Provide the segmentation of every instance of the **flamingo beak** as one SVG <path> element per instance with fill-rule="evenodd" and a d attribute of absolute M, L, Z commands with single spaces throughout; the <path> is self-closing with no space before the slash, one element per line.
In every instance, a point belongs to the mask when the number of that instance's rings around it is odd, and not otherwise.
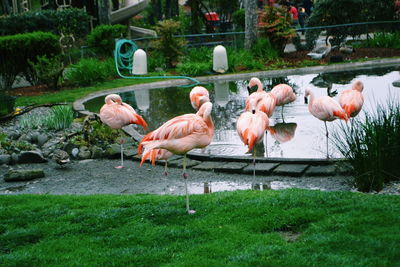
<path fill-rule="evenodd" d="M 252 114 L 255 114 L 256 112 L 256 110 L 254 108 L 252 111 Z"/>
<path fill-rule="evenodd" d="M 304 103 L 307 104 L 308 104 L 308 98 L 306 97 L 304 97 Z"/>

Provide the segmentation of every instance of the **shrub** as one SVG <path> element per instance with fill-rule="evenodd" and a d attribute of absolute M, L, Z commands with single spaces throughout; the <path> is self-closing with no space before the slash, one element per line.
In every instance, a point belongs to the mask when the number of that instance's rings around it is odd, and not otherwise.
<path fill-rule="evenodd" d="M 59 45 L 57 36 L 51 33 L 39 32 L 33 32 L 35 33 L 20 34 L 0 37 L 0 75 L 2 79 L 3 88 L 10 89 L 17 75 L 21 73 L 30 83 L 34 84 L 36 78 L 29 62 L 30 61 L 35 63 L 37 60 L 37 56 L 43 56 L 52 57 L 60 54 L 61 50 Z"/>
<path fill-rule="evenodd" d="M 291 38 L 295 36 L 295 31 L 291 26 L 292 20 L 288 13 L 285 9 L 267 5 L 264 9 L 259 15 L 259 19 L 260 21 L 258 25 L 259 31 L 260 36 L 264 38 L 268 38 L 275 49 L 280 55 L 283 54 L 285 46 Z"/>
<path fill-rule="evenodd" d="M 185 63 L 180 63 L 177 65 L 177 69 L 178 73 L 183 74 L 181 75 L 194 76 L 205 75 L 210 73 L 212 69 L 212 63 L 210 62 L 183 62 Z"/>
<path fill-rule="evenodd" d="M 228 57 L 228 61 L 229 69 L 235 71 L 249 70 L 258 69 L 262 69 L 264 68 L 264 64 L 259 61 L 260 60 L 255 59 L 250 51 L 242 49 L 243 50 L 233 50 L 228 48 L 227 50 Z"/>
<path fill-rule="evenodd" d="M 254 56 L 259 57 L 257 58 L 265 59 L 269 60 L 276 59 L 279 57 L 278 53 L 275 49 L 271 44 L 269 40 L 270 39 L 262 38 L 258 38 L 256 42 L 253 46 L 251 50 Z"/>
<path fill-rule="evenodd" d="M 243 9 L 238 9 L 240 10 L 236 10 L 232 15 L 232 18 L 233 22 L 236 27 L 236 30 L 241 31 L 243 31 L 245 28 L 245 10 Z"/>
<path fill-rule="evenodd" d="M 180 23 L 173 20 L 165 20 L 158 23 L 156 27 L 156 31 L 159 38 L 156 40 L 151 42 L 152 47 L 154 47 L 158 53 L 162 55 L 167 61 L 166 63 L 168 67 L 172 67 L 176 66 L 180 58 L 183 54 L 182 50 L 186 42 L 183 38 L 179 38 L 172 36 L 180 31 Z"/>
<path fill-rule="evenodd" d="M 333 139 L 335 144 L 338 149 L 354 168 L 355 184 L 360 191 L 367 192 L 374 190 L 379 191 L 383 188 L 384 183 L 393 180 L 400 180 L 400 159 L 398 155 L 400 154 L 400 107 L 399 103 L 390 102 L 389 104 L 383 105 L 379 105 L 377 110 L 373 112 L 366 112 L 365 123 L 358 119 L 353 119 L 350 125 L 343 125 L 333 133 Z"/>
<path fill-rule="evenodd" d="M 12 35 L 16 34 L 34 32 L 36 31 L 51 32 L 58 35 L 63 31 L 65 33 L 71 33 L 76 37 L 82 37 L 88 34 L 90 17 L 83 9 L 71 8 L 59 11 L 53 10 L 46 10 L 29 12 L 2 17 L 0 17 L 0 35 Z"/>
<path fill-rule="evenodd" d="M 12 112 L 14 109 L 15 99 L 17 99 L 13 96 L 6 95 L 0 92 L 0 116 L 3 116 L 8 114 Z"/>
<path fill-rule="evenodd" d="M 33 71 L 34 71 L 36 76 L 37 76 L 38 84 L 45 84 L 49 88 L 58 89 L 58 84 L 63 72 L 64 68 L 59 55 L 57 56 L 49 58 L 46 56 L 38 56 L 36 63 L 29 61 L 29 63 L 32 67 Z"/>
<path fill-rule="evenodd" d="M 390 48 L 395 48 L 399 49 L 400 47 L 400 32 L 391 33 L 387 33 L 382 32 L 378 33 L 375 33 L 372 38 L 371 38 L 353 46 L 360 47 L 371 47 Z"/>
<path fill-rule="evenodd" d="M 46 117 L 44 121 L 44 125 L 47 129 L 52 130 L 62 130 L 68 128 L 72 124 L 74 117 L 74 113 L 71 107 L 67 105 L 63 105 L 59 106 L 56 106 L 52 107 L 50 115 Z"/>
<path fill-rule="evenodd" d="M 83 59 L 76 64 L 70 65 L 70 69 L 66 72 L 65 77 L 71 85 L 78 86 L 86 86 L 109 79 L 117 75 L 115 67 L 114 61 L 112 58 L 102 61 L 95 59 Z"/>
<path fill-rule="evenodd" d="M 96 27 L 87 37 L 87 41 L 88 45 L 93 47 L 96 52 L 103 56 L 111 56 L 114 50 L 115 44 L 115 39 L 122 38 L 127 35 L 127 26 L 116 24 L 118 25 L 101 25 Z"/>

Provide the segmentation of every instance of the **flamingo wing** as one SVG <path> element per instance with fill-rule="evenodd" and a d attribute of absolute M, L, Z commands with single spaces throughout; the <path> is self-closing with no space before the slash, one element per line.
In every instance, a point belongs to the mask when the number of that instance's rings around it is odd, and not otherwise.
<path fill-rule="evenodd" d="M 290 103 L 296 100 L 296 96 L 294 92 L 293 91 L 292 87 L 286 84 L 278 84 L 271 90 L 271 94 L 273 94 L 276 98 L 276 105 L 279 106 Z"/>
<path fill-rule="evenodd" d="M 340 106 L 344 109 L 348 117 L 355 117 L 360 111 L 362 107 L 364 102 L 364 98 L 361 92 L 354 90 L 350 89 L 342 92 L 339 98 L 339 102 Z"/>
<path fill-rule="evenodd" d="M 312 106 L 309 105 L 309 109 L 310 113 L 319 119 L 325 121 L 332 121 L 336 119 L 343 119 L 347 121 L 348 118 L 345 112 L 341 107 L 335 100 L 328 96 L 324 96 L 316 99 L 315 100 Z"/>
<path fill-rule="evenodd" d="M 262 112 L 256 112 L 254 115 L 250 112 L 245 112 L 240 115 L 237 121 L 237 131 L 240 137 L 244 144 L 248 146 L 248 150 L 249 152 L 253 149 L 254 145 L 262 140 L 265 131 L 268 126 L 268 118 L 266 114 Z"/>

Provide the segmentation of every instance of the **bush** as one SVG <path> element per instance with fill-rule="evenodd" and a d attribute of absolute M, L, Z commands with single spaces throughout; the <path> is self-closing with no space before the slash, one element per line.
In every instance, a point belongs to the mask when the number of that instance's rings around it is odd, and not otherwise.
<path fill-rule="evenodd" d="M 6 95 L 2 93 L 0 93 L 0 116 L 3 116 L 8 114 L 12 112 L 14 109 L 15 99 L 17 99 L 13 96 Z"/>
<path fill-rule="evenodd" d="M 104 81 L 111 78 L 116 77 L 117 73 L 115 67 L 114 61 L 112 58 L 102 61 L 95 59 L 83 59 L 76 64 L 70 65 L 70 69 L 66 72 L 65 77 L 71 85 L 78 86 L 86 86 L 94 84 L 94 83 Z"/>
<path fill-rule="evenodd" d="M 232 18 L 233 22 L 236 27 L 236 30 L 240 31 L 244 31 L 245 27 L 245 10 L 243 9 L 238 9 L 240 10 L 236 10 L 232 15 Z"/>
<path fill-rule="evenodd" d="M 271 44 L 269 40 L 270 39 L 262 38 L 258 38 L 256 42 L 251 49 L 252 52 L 254 56 L 259 58 L 262 59 L 272 60 L 273 59 L 277 59 L 279 56 L 278 52 L 275 49 Z"/>
<path fill-rule="evenodd" d="M 180 57 L 183 55 L 183 48 L 186 42 L 183 38 L 179 38 L 172 36 L 180 31 L 180 23 L 173 20 L 165 20 L 158 23 L 156 27 L 156 31 L 159 38 L 156 40 L 151 42 L 152 47 L 167 60 L 167 67 L 173 67 L 177 65 Z"/>
<path fill-rule="evenodd" d="M 51 10 L 45 10 L 12 15 L 3 17 L 0 17 L 0 35 L 12 35 L 16 34 L 34 32 L 36 31 L 51 32 L 58 35 L 62 32 L 67 33 L 71 33 L 76 37 L 82 37 L 88 34 L 90 17 L 83 9 L 71 8 L 59 11 Z"/>
<path fill-rule="evenodd" d="M 2 85 L 4 89 L 10 89 L 17 75 L 21 74 L 32 84 L 34 84 L 36 79 L 35 74 L 29 62 L 30 61 L 36 64 L 38 56 L 44 56 L 51 57 L 59 55 L 61 52 L 57 36 L 51 33 L 39 32 L 33 32 L 35 33 L 20 34 L 0 37 L 0 75 L 2 78 Z"/>
<path fill-rule="evenodd" d="M 227 48 L 228 52 L 227 50 L 228 57 L 228 61 L 229 69 L 235 71 L 262 69 L 264 68 L 264 64 L 259 61 L 260 60 L 255 59 L 250 51 L 246 50 L 235 50 Z"/>
<path fill-rule="evenodd" d="M 202 75 L 211 74 L 210 73 L 212 69 L 212 62 L 187 62 L 183 63 L 178 64 L 176 69 L 181 75 L 194 76 L 198 76 Z"/>
<path fill-rule="evenodd" d="M 399 49 L 400 47 L 400 32 L 391 33 L 387 33 L 381 32 L 382 33 L 377 33 L 373 35 L 373 37 L 360 43 L 361 44 L 354 44 L 355 47 L 369 47 L 390 48 L 395 48 Z"/>
<path fill-rule="evenodd" d="M 46 117 L 44 121 L 44 125 L 47 129 L 52 130 L 62 130 L 68 128 L 72 124 L 74 117 L 74 113 L 71 107 L 67 105 L 63 105 L 59 106 L 55 106 L 51 108 L 51 114 L 47 117 Z"/>
<path fill-rule="evenodd" d="M 58 84 L 63 72 L 64 68 L 59 55 L 51 58 L 45 56 L 38 56 L 36 63 L 29 61 L 29 63 L 34 71 L 37 78 L 37 84 L 44 84 L 49 88 L 58 89 Z"/>
<path fill-rule="evenodd" d="M 87 37 L 87 41 L 88 45 L 93 47 L 96 53 L 98 53 L 102 56 L 111 56 L 114 50 L 115 44 L 115 39 L 122 38 L 127 35 L 127 26 L 116 24 L 118 25 L 101 25 L 96 27 Z"/>
<path fill-rule="evenodd" d="M 393 180 L 400 180 L 400 144 L 400 107 L 399 103 L 391 103 L 384 105 L 378 105 L 378 109 L 373 112 L 366 112 L 365 123 L 358 119 L 353 119 L 350 125 L 343 125 L 333 133 L 333 139 L 335 144 L 338 149 L 354 168 L 355 176 L 355 184 L 360 191 L 367 192 L 374 190 L 378 191 L 382 190 L 384 183 Z"/>

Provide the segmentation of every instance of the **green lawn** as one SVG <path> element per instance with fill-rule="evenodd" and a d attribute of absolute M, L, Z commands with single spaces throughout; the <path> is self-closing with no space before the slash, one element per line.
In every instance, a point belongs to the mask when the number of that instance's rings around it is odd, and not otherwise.
<path fill-rule="evenodd" d="M 193 215 L 185 214 L 184 196 L 124 195 L 71 196 L 29 195 L 0 196 L 0 266 L 7 266 L 211 266 L 400 266 L 400 196 L 370 195 L 346 192 L 324 192 L 293 189 L 280 191 L 240 191 L 191 196 L 192 206 L 198 212 Z"/>

